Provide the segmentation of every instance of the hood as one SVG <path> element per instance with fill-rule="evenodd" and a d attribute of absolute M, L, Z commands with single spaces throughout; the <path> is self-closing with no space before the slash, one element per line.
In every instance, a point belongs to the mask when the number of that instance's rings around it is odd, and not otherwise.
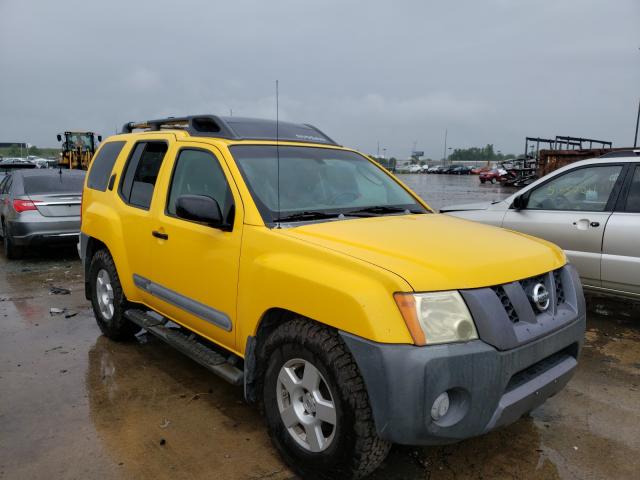
<path fill-rule="evenodd" d="M 560 267 L 566 263 L 564 253 L 557 247 L 549 242 L 519 233 L 439 214 L 385 216 L 308 224 L 284 230 L 285 234 L 310 243 L 346 254 L 393 272 L 407 281 L 415 291 L 430 291 L 475 288 L 497 285 L 534 276 Z"/>
<path fill-rule="evenodd" d="M 485 210 L 489 208 L 492 204 L 491 202 L 480 202 L 476 203 L 463 204 L 441 207 L 440 212 L 464 211 L 473 210 Z"/>

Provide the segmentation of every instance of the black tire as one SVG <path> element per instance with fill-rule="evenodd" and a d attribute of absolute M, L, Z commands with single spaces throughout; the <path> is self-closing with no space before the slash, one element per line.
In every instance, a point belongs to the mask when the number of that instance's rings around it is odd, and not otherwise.
<path fill-rule="evenodd" d="M 124 313 L 130 305 L 125 296 L 122 289 L 114 262 L 109 252 L 103 249 L 96 252 L 92 257 L 89 272 L 90 297 L 95 317 L 98 325 L 102 333 L 107 337 L 116 341 L 121 341 L 130 340 L 141 329 L 136 325 L 124 317 Z M 108 273 L 113 294 L 113 314 L 110 318 L 106 318 L 101 311 L 99 305 L 96 286 L 98 275 L 101 270 L 105 270 Z"/>
<path fill-rule="evenodd" d="M 303 479 L 353 479 L 363 477 L 374 471 L 387 456 L 391 444 L 377 436 L 367 392 L 355 360 L 336 331 L 303 318 L 298 318 L 282 324 L 268 337 L 260 358 L 267 359 L 262 388 L 263 407 L 270 437 L 287 464 Z M 325 380 L 335 406 L 336 421 L 333 439 L 323 451 L 313 452 L 300 446 L 283 423 L 278 406 L 278 375 L 284 364 L 293 359 L 302 359 L 313 364 Z"/>
<path fill-rule="evenodd" d="M 18 246 L 16 246 L 13 239 L 11 233 L 7 229 L 6 225 L 3 223 L 2 227 L 3 235 L 3 248 L 4 254 L 7 259 L 18 259 L 22 257 L 22 249 Z"/>
<path fill-rule="evenodd" d="M 491 179 L 491 183 L 494 184 L 498 183 L 497 182 L 497 180 L 495 177 Z"/>
<path fill-rule="evenodd" d="M 487 181 L 484 179 L 480 179 L 480 183 L 483 184 Z"/>

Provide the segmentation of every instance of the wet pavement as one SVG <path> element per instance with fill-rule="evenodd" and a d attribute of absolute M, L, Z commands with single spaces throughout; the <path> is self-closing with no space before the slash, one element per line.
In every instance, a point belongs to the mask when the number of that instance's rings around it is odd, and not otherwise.
<path fill-rule="evenodd" d="M 84 295 L 81 266 L 73 249 L 44 251 L 22 261 L 8 261 L 0 254 L 0 479 L 130 479 L 224 478 L 229 479 L 294 479 L 272 447 L 259 413 L 242 401 L 242 389 L 231 386 L 159 341 L 143 336 L 138 342 L 114 343 L 101 336 Z M 577 373 L 566 389 L 517 423 L 488 435 L 445 447 L 394 447 L 386 462 L 371 479 L 463 479 L 492 478 L 573 479 L 637 478 L 640 471 L 640 305 L 593 297 L 588 299 L 589 309 L 586 342 Z M 436 208 L 451 203 L 499 199 L 506 195 L 496 186 L 477 187 L 477 177 L 458 177 L 414 175 L 406 180 Z M 70 295 L 50 293 L 53 286 L 71 289 Z"/>

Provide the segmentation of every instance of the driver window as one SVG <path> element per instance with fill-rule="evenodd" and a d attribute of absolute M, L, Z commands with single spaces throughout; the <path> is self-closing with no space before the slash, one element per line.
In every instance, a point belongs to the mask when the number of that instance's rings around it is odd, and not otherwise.
<path fill-rule="evenodd" d="M 206 151 L 191 149 L 182 149 L 179 154 L 174 169 L 166 211 L 171 216 L 176 216 L 176 200 L 181 195 L 202 195 L 210 197 L 218 202 L 224 218 L 230 225 L 233 221 L 233 197 L 223 171 L 216 157 L 212 154 Z"/>
<path fill-rule="evenodd" d="M 579 211 L 604 211 L 617 180 L 623 167 L 619 165 L 605 166 L 607 165 L 582 168 L 563 174 L 532 191 L 527 204 L 527 209 L 546 210 Z"/>

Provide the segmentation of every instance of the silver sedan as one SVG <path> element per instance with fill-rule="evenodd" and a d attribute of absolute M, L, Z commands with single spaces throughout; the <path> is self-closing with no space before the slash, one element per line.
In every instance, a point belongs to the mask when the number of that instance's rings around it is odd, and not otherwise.
<path fill-rule="evenodd" d="M 564 249 L 570 261 L 576 266 L 586 289 L 616 295 L 640 299 L 640 156 L 634 151 L 626 156 L 593 159 L 573 163 L 542 178 L 500 202 L 489 204 L 469 204 L 442 208 L 441 213 L 515 230 L 548 240 Z M 496 252 L 499 256 L 500 245 L 496 245 Z"/>
<path fill-rule="evenodd" d="M 7 258 L 18 258 L 24 248 L 45 244 L 64 243 L 73 244 L 77 242 L 80 228 L 80 216 L 81 194 L 86 172 L 75 170 L 39 169 L 13 170 L 0 179 L 0 234 L 3 238 L 4 251 Z"/>

